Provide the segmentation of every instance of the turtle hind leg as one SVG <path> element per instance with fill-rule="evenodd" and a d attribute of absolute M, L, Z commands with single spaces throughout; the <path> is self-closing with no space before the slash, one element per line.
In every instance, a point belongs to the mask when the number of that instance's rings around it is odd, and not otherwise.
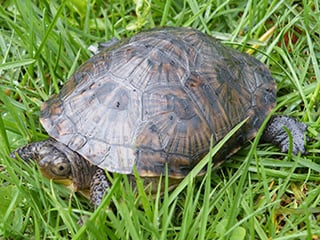
<path fill-rule="evenodd" d="M 266 127 L 262 136 L 263 141 L 272 143 L 280 148 L 282 152 L 288 152 L 290 145 L 290 139 L 288 134 L 286 128 L 291 132 L 292 138 L 292 153 L 296 155 L 299 152 L 306 155 L 305 145 L 304 147 L 307 125 L 291 117 L 285 116 L 273 116 L 268 123 Z"/>
<path fill-rule="evenodd" d="M 96 208 L 100 205 L 104 196 L 106 192 L 110 187 L 110 184 L 105 173 L 103 169 L 99 168 L 98 168 L 92 178 L 92 180 L 90 186 L 90 202 L 93 207 Z"/>

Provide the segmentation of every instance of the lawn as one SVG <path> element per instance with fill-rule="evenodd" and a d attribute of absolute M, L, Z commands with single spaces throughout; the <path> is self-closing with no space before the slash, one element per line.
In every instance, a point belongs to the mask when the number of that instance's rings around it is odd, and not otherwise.
<path fill-rule="evenodd" d="M 57 1 L 3 0 L 0 7 L 0 159 L 0 239 L 280 239 L 320 239 L 320 114 L 320 2 L 311 0 L 297 1 L 284 0 L 236 1 L 157 0 L 81 1 Z M 18 147 L 30 142 L 48 138 L 39 121 L 40 105 L 52 95 L 58 93 L 60 88 L 82 63 L 92 56 L 89 46 L 115 38 L 122 39 L 156 26 L 179 26 L 192 27 L 215 37 L 230 47 L 250 53 L 268 66 L 277 83 L 277 113 L 292 116 L 306 123 L 311 141 L 306 144 L 308 154 L 304 156 L 280 153 L 279 149 L 268 144 L 259 143 L 258 139 L 249 143 L 217 169 L 210 169 L 210 157 L 203 159 L 199 164 L 174 191 L 167 191 L 167 178 L 163 178 L 165 191 L 152 196 L 139 183 L 137 189 L 131 189 L 126 176 L 114 175 L 111 180 L 113 184 L 100 207 L 93 212 L 87 199 L 43 177 L 35 164 L 27 164 L 10 158 L 9 153 Z M 207 166 L 208 171 L 203 177 L 195 177 L 202 168 Z M 268 31 L 272 33 L 266 38 L 261 38 Z M 212 154 L 221 146 L 217 146 L 212 149 Z"/>

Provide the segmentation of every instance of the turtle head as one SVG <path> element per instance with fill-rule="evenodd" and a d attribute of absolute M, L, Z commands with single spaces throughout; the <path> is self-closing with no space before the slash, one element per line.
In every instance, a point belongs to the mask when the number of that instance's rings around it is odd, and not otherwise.
<path fill-rule="evenodd" d="M 44 176 L 50 179 L 52 179 L 56 182 L 61 183 L 67 186 L 71 185 L 72 183 L 72 167 L 70 162 L 66 155 L 61 151 L 53 146 L 54 145 L 43 146 L 39 151 L 39 158 L 35 160 L 37 160 L 39 167 L 41 171 Z"/>
<path fill-rule="evenodd" d="M 89 188 L 92 177 L 97 167 L 91 164 L 85 159 L 77 153 L 73 151 L 65 145 L 51 138 L 40 142 L 31 143 L 18 149 L 10 155 L 15 158 L 16 153 L 22 159 L 27 162 L 31 159 L 36 161 L 41 171 L 44 176 L 57 182 L 71 187 L 75 191 L 84 190 Z"/>

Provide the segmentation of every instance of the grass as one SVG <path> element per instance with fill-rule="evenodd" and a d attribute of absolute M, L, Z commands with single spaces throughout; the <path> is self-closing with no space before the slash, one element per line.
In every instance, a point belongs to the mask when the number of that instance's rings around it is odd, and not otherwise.
<path fill-rule="evenodd" d="M 0 10 L 0 42 L 1 48 L 0 83 L 0 238 L 7 239 L 156 239 L 320 239 L 320 189 L 319 185 L 320 157 L 320 115 L 320 60 L 320 20 L 319 1 L 267 1 L 218 1 L 172 0 L 136 1 L 123 0 L 117 1 L 52 1 L 8 0 L 1 3 Z M 245 51 L 253 44 L 259 44 L 259 49 L 252 54 L 268 65 L 278 85 L 277 112 L 295 117 L 308 124 L 308 131 L 313 140 L 307 144 L 309 154 L 305 156 L 295 156 L 279 153 L 278 149 L 267 144 L 250 143 L 218 169 L 211 170 L 202 178 L 194 178 L 197 168 L 172 192 L 165 191 L 162 197 L 159 192 L 154 199 L 141 188 L 132 191 L 125 176 L 117 175 L 112 179 L 113 185 L 100 208 L 92 213 L 86 199 L 42 177 L 37 168 L 9 158 L 8 154 L 17 147 L 32 141 L 44 139 L 48 136 L 39 123 L 39 106 L 51 95 L 59 92 L 60 88 L 77 67 L 91 56 L 87 46 L 114 38 L 122 38 L 130 36 L 141 30 L 160 25 L 177 26 L 190 26 L 217 37 L 229 46 Z M 275 31 L 267 42 L 262 42 L 258 40 L 267 30 L 275 26 Z M 211 158 L 205 158 L 201 164 L 209 163 Z M 111 200 L 115 210 L 109 208 Z"/>

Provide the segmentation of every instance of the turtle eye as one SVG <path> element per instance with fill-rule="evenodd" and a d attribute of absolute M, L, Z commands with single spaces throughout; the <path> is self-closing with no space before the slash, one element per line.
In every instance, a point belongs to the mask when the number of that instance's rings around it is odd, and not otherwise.
<path fill-rule="evenodd" d="M 70 164 L 69 164 L 65 162 L 59 162 L 54 164 L 53 163 L 51 170 L 54 175 L 67 177 L 70 175 L 71 167 L 70 169 Z"/>

